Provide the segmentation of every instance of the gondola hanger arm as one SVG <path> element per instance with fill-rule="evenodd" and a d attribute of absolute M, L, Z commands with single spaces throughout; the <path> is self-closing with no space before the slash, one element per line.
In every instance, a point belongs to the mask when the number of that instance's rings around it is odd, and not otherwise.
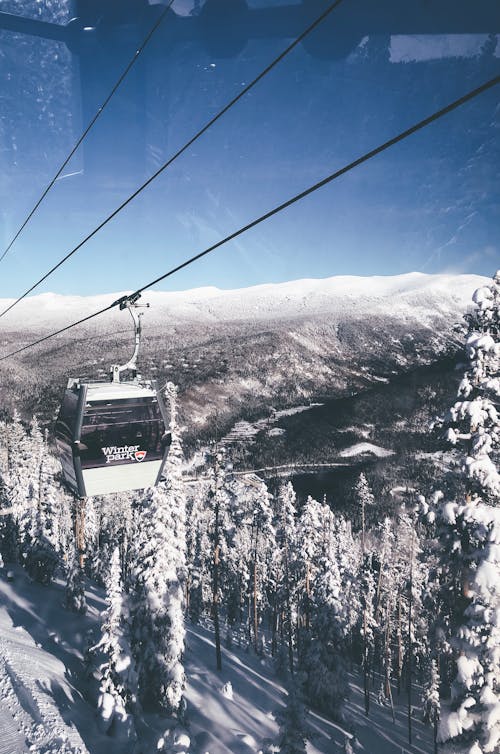
<path fill-rule="evenodd" d="M 119 306 L 120 310 L 128 309 L 133 320 L 135 337 L 134 351 L 129 361 L 122 365 L 112 365 L 110 369 L 111 382 L 120 382 L 120 375 L 126 371 L 131 371 L 133 379 L 137 379 L 137 360 L 140 347 L 142 330 L 141 319 L 143 312 L 138 312 L 137 308 L 149 308 L 149 303 L 142 305 L 137 303 L 140 297 L 140 293 L 132 293 L 134 294 L 124 296 L 114 302 L 112 306 Z"/>

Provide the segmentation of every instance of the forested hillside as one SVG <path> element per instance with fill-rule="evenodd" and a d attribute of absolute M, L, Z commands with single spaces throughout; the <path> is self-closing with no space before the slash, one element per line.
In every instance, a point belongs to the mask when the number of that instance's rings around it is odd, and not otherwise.
<path fill-rule="evenodd" d="M 347 732 L 343 751 L 363 750 L 349 714 L 350 672 L 362 679 L 366 725 L 384 704 L 389 732 L 396 695 L 406 694 L 408 751 L 422 751 L 415 737 L 416 717 L 430 725 L 436 750 L 474 754 L 494 754 L 500 742 L 500 638 L 498 620 L 500 605 L 500 533 L 499 420 L 496 406 L 500 394 L 499 335 L 500 273 L 475 293 L 475 307 L 468 312 L 467 367 L 443 426 L 456 460 L 453 494 L 441 488 L 442 475 L 436 463 L 434 493 L 424 497 L 419 489 L 401 489 L 390 517 L 376 516 L 378 501 L 369 477 L 361 473 L 351 491 L 354 508 L 349 518 L 332 508 L 329 499 L 298 501 L 293 485 L 285 479 L 273 490 L 258 475 L 236 475 L 228 450 L 216 442 L 207 449 L 196 480 L 186 476 L 176 387 L 167 384 L 172 442 L 163 483 L 147 491 L 77 500 L 63 490 L 59 468 L 35 417 L 26 429 L 18 415 L 1 425 L 0 544 L 6 578 L 13 562 L 25 568 L 34 583 L 45 585 L 64 575 L 66 609 L 84 615 L 89 608 L 84 589 L 90 585 L 105 586 L 106 598 L 99 635 L 88 638 L 84 659 L 87 675 L 86 700 L 95 705 L 102 732 L 130 752 L 152 745 L 163 751 L 206 751 L 190 734 L 189 682 L 184 657 L 187 626 L 209 625 L 215 649 L 213 663 L 219 671 L 223 665 L 222 647 L 236 643 L 273 668 L 287 691 L 274 741 L 253 741 L 249 750 L 297 754 L 305 752 L 311 733 L 305 718 L 307 708 L 335 722 Z M 155 741 L 158 719 L 168 720 L 171 732 Z M 45 738 L 39 752 L 62 750 Z M 68 739 L 64 751 L 78 751 Z M 233 691 L 228 685 L 223 693 L 230 699 Z"/>

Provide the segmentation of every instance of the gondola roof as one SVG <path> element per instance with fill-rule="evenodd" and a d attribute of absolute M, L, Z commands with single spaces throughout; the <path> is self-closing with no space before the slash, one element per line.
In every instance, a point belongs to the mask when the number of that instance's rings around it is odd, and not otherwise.
<path fill-rule="evenodd" d="M 106 382 L 96 382 L 74 381 L 70 387 L 72 387 L 85 384 L 87 389 L 86 396 L 87 402 L 98 401 L 110 401 L 129 398 L 148 398 L 155 394 L 151 386 L 143 383 L 127 382 L 120 383 Z"/>

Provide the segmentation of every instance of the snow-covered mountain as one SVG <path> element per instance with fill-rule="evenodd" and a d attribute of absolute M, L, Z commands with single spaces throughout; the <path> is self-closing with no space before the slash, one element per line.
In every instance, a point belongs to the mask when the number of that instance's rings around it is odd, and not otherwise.
<path fill-rule="evenodd" d="M 437 315 L 458 317 L 470 302 L 471 294 L 476 288 L 485 283 L 486 279 L 475 275 L 429 275 L 415 272 L 396 276 L 361 277 L 353 276 L 338 276 L 325 279 L 305 279 L 276 284 L 265 284 L 243 289 L 229 290 L 207 287 L 185 291 L 171 292 L 148 291 L 143 294 L 143 301 L 150 303 L 151 309 L 147 314 L 146 325 L 194 322 L 202 324 L 251 320 L 255 321 L 324 316 L 337 321 L 376 316 L 395 316 L 403 320 L 417 320 L 426 325 Z M 107 306 L 122 296 L 123 292 L 87 297 L 46 293 L 26 298 L 0 321 L 0 332 L 61 327 Z M 117 318 L 127 323 L 126 314 L 115 312 L 103 315 L 98 319 L 102 323 Z M 2 310 L 14 302 L 15 298 L 0 300 Z"/>
<path fill-rule="evenodd" d="M 487 280 L 475 275 L 430 275 L 414 273 L 389 277 L 334 277 L 322 280 L 301 280 L 237 290 L 205 288 L 179 292 L 146 292 L 142 301 L 151 305 L 144 313 L 140 363 L 143 376 L 179 384 L 188 442 L 213 433 L 214 417 L 223 434 L 237 421 L 268 416 L 271 408 L 284 409 L 311 402 L 349 396 L 388 382 L 397 375 L 431 363 L 460 346 L 462 339 L 453 330 L 471 301 L 472 292 Z M 55 414 L 67 376 L 106 380 L 109 364 L 126 362 L 133 346 L 131 322 L 128 313 L 115 309 L 0 364 L 0 403 L 9 412 L 16 403 L 49 419 Z M 65 296 L 49 293 L 27 298 L 0 320 L 0 348 L 5 353 L 105 307 L 124 294 L 118 293 L 91 297 Z"/>

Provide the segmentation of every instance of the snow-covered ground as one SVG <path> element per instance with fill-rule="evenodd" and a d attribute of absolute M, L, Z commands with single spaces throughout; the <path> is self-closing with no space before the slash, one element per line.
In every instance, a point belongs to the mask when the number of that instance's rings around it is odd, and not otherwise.
<path fill-rule="evenodd" d="M 14 568 L 14 581 L 8 581 L 4 570 L 0 575 L 0 754 L 116 754 L 154 754 L 161 739 L 174 751 L 187 751 L 191 754 L 247 754 L 274 750 L 268 746 L 276 739 L 278 727 L 273 714 L 284 702 L 284 689 L 274 673 L 270 657 L 262 658 L 234 642 L 231 649 L 223 648 L 222 673 L 216 672 L 213 635 L 209 628 L 189 625 L 184 662 L 188 680 L 186 726 L 172 729 L 172 721 L 159 715 L 149 715 L 138 727 L 142 741 L 137 747 L 110 739 L 99 731 L 95 710 L 95 683 L 85 668 L 83 657 L 85 646 L 92 642 L 92 631 L 98 628 L 99 611 L 103 608 L 102 591 L 91 585 L 87 591 L 90 612 L 84 617 L 67 611 L 63 606 L 64 590 L 61 581 L 47 587 L 32 583 L 21 568 Z M 355 752 L 366 754 L 428 754 L 432 750 L 430 730 L 420 722 L 417 710 L 413 719 L 414 737 L 413 747 L 407 744 L 406 696 L 402 696 L 399 702 L 395 691 L 395 724 L 388 708 L 379 704 L 373 694 L 370 718 L 365 718 L 362 691 L 358 672 L 350 674 L 351 697 L 347 705 L 347 724 L 340 725 L 311 711 L 309 721 L 313 733 L 307 754 L 328 754 L 341 751 L 348 737 Z"/>
<path fill-rule="evenodd" d="M 394 454 L 394 451 L 366 442 L 361 442 L 346 448 L 339 452 L 339 456 L 344 458 L 357 456 L 365 454 L 369 454 L 381 458 L 390 456 Z"/>
<path fill-rule="evenodd" d="M 308 405 L 301 405 L 278 411 L 274 411 L 267 417 L 263 418 L 251 423 L 244 420 L 237 422 L 232 428 L 228 434 L 223 437 L 221 442 L 224 444 L 230 444 L 236 442 L 243 442 L 251 440 L 257 436 L 260 432 L 266 432 L 270 436 L 277 436 L 285 434 L 285 430 L 278 427 L 269 426 L 279 421 L 282 417 L 286 417 L 307 411 L 315 407 L 322 406 L 322 403 L 311 403 Z"/>
<path fill-rule="evenodd" d="M 82 653 L 89 630 L 94 626 L 102 604 L 95 595 L 90 595 L 90 614 L 84 617 L 69 613 L 63 606 L 64 591 L 60 582 L 48 588 L 31 583 L 21 568 L 13 568 L 14 581 L 7 581 L 5 569 L 0 578 L 0 754 L 19 754 L 30 751 L 36 754 L 94 753 L 93 730 L 95 726 L 95 714 L 83 697 L 84 677 Z"/>

